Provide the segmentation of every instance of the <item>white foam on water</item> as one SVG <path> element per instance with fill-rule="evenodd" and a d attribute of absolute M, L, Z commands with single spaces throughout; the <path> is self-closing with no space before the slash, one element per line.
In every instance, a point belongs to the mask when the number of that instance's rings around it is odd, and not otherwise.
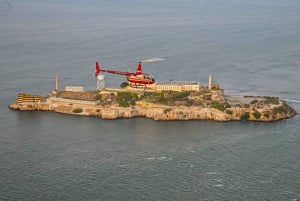
<path fill-rule="evenodd" d="M 206 172 L 207 175 L 217 175 L 219 173 L 215 172 Z"/>
<path fill-rule="evenodd" d="M 217 187 L 221 188 L 225 186 L 222 184 L 217 184 L 212 186 Z"/>
<path fill-rule="evenodd" d="M 269 183 L 273 183 L 273 180 L 272 179 L 268 179 L 268 180 L 259 181 L 260 183 L 265 184 Z"/>
<path fill-rule="evenodd" d="M 300 103 L 300 100 L 286 99 L 282 99 L 285 101 L 293 103 Z"/>
<path fill-rule="evenodd" d="M 145 159 L 148 160 L 152 161 L 157 159 L 158 160 L 165 161 L 169 161 L 173 159 L 172 157 L 168 157 L 163 156 L 159 157 L 156 158 L 154 157 L 149 157 Z"/>
<path fill-rule="evenodd" d="M 165 160 L 167 158 L 164 156 L 160 157 L 158 157 L 158 160 Z"/>
<path fill-rule="evenodd" d="M 213 179 L 218 182 L 223 182 L 223 179 Z"/>

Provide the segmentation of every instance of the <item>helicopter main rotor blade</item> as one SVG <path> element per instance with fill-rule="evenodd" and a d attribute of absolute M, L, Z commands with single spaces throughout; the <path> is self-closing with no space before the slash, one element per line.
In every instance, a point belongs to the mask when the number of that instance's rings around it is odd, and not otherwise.
<path fill-rule="evenodd" d="M 157 58 L 153 58 L 144 60 L 140 61 L 143 63 L 148 63 L 150 62 L 161 61 L 165 59 Z"/>

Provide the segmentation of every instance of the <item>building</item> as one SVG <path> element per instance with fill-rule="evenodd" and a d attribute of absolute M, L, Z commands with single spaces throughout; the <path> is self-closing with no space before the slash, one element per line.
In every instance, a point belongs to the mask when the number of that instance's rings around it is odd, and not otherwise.
<path fill-rule="evenodd" d="M 171 81 L 159 82 L 158 81 L 155 85 L 155 87 L 157 91 L 180 91 L 200 91 L 200 89 L 201 87 L 199 82 L 185 81 L 173 81 L 169 80 Z"/>
<path fill-rule="evenodd" d="M 65 89 L 65 91 L 78 92 L 84 92 L 84 87 L 82 86 L 66 86 Z"/>
<path fill-rule="evenodd" d="M 27 103 L 38 103 L 42 101 L 42 97 L 37 95 L 26 94 L 24 93 L 20 93 L 19 95 L 18 93 L 17 102 L 18 104 Z"/>

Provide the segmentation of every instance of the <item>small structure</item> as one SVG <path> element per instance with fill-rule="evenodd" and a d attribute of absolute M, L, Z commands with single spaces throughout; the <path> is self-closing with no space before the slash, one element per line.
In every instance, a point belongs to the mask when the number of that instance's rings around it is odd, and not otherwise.
<path fill-rule="evenodd" d="M 220 89 L 220 87 L 218 83 L 212 83 L 212 77 L 213 76 L 209 75 L 208 82 L 208 90 L 212 90 L 215 89 L 216 90 Z"/>
<path fill-rule="evenodd" d="M 66 86 L 65 89 L 65 91 L 78 92 L 84 92 L 84 87 L 82 86 Z"/>
<path fill-rule="evenodd" d="M 104 75 L 100 75 L 100 73 L 97 77 L 97 91 L 102 91 L 100 90 L 104 89 L 105 85 Z"/>
<path fill-rule="evenodd" d="M 56 78 L 55 87 L 55 91 L 59 91 L 59 81 L 58 74 L 56 74 Z"/>
<path fill-rule="evenodd" d="M 208 89 L 211 90 L 212 88 L 212 78 L 210 74 L 209 76 L 208 85 Z"/>

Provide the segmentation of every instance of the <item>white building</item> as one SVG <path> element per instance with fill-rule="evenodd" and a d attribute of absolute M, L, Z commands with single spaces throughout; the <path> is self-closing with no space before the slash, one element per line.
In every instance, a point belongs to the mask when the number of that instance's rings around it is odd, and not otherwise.
<path fill-rule="evenodd" d="M 199 82 L 183 81 L 168 81 L 164 82 L 157 82 L 155 87 L 157 91 L 200 91 L 200 84 Z"/>
<path fill-rule="evenodd" d="M 82 86 L 66 86 L 65 89 L 65 91 L 78 92 L 84 92 L 84 87 Z"/>

